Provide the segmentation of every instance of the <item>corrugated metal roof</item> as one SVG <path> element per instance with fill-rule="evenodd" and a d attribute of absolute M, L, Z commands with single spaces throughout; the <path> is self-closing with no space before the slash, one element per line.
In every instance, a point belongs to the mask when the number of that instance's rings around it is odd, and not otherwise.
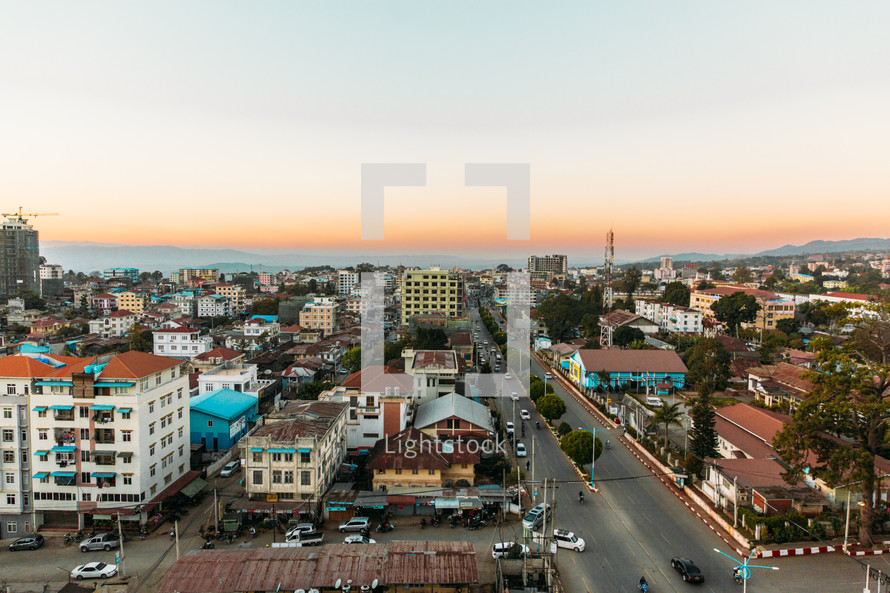
<path fill-rule="evenodd" d="M 421 429 L 451 417 L 456 417 L 488 431 L 494 431 L 488 406 L 480 404 L 453 392 L 421 405 L 417 409 L 414 426 Z"/>

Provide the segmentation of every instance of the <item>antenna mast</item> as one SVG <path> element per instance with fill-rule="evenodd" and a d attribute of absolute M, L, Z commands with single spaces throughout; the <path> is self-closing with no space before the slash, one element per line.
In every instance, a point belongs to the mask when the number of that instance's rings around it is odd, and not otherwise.
<path fill-rule="evenodd" d="M 603 318 L 607 317 L 612 312 L 613 302 L 613 289 L 612 282 L 614 259 L 614 234 L 611 228 L 606 235 L 606 241 L 604 261 L 604 278 L 605 282 L 603 296 Z M 601 348 L 612 348 L 612 326 L 607 323 L 601 323 L 601 331 L 600 344 Z"/>

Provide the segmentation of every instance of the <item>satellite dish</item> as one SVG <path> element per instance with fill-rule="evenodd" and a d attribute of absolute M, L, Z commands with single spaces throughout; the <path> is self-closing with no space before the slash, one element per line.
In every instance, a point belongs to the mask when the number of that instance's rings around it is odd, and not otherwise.
<path fill-rule="evenodd" d="M 305 593 L 305 590 L 301 589 L 298 589 L 294 592 L 297 593 Z"/>
<path fill-rule="evenodd" d="M 371 590 L 369 585 L 362 585 L 361 588 L 361 592 L 364 593 L 369 593 L 370 591 Z"/>
<path fill-rule="evenodd" d="M 379 583 L 378 579 L 375 578 L 372 582 L 371 586 L 374 590 L 375 589 L 377 588 Z"/>
<path fill-rule="evenodd" d="M 334 588 L 339 589 L 341 588 L 342 579 L 338 578 L 335 583 L 334 586 Z"/>
<path fill-rule="evenodd" d="M 320 593 L 319 590 L 320 589 L 313 588 L 309 590 L 309 593 Z"/>
<path fill-rule="evenodd" d="M 270 369 L 266 369 L 264 372 L 265 375 L 269 375 L 271 374 L 271 370 Z"/>

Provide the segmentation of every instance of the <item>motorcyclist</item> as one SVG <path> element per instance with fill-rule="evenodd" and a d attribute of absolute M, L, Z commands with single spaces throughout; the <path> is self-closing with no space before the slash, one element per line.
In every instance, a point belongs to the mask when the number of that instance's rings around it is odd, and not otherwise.
<path fill-rule="evenodd" d="M 578 496 L 579 502 L 582 502 L 582 504 L 584 499 L 584 495 L 583 491 L 579 491 Z"/>
<path fill-rule="evenodd" d="M 639 588 L 642 590 L 646 590 L 648 586 L 647 580 L 646 580 L 645 576 L 641 576 L 639 583 Z"/>
<path fill-rule="evenodd" d="M 737 566 L 733 568 L 732 573 L 733 577 L 737 582 L 741 583 L 742 578 L 741 570 L 741 566 Z"/>

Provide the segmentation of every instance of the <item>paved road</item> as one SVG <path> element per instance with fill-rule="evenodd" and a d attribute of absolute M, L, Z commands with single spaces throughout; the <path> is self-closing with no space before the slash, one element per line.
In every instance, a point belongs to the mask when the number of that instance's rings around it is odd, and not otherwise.
<path fill-rule="evenodd" d="M 556 497 L 555 526 L 573 531 L 586 540 L 588 548 L 582 555 L 560 549 L 557 560 L 564 583 L 570 591 L 592 592 L 634 591 L 640 575 L 646 575 L 653 591 L 686 591 L 688 587 L 670 567 L 670 559 L 678 554 L 689 557 L 702 569 L 707 581 L 695 590 L 709 592 L 739 591 L 740 587 L 731 578 L 732 561 L 714 552 L 715 547 L 732 554 L 730 547 L 696 516 L 617 439 L 619 431 L 598 434 L 601 439 L 609 438 L 613 445 L 597 459 L 595 475 L 598 494 L 587 494 L 584 506 L 578 503 L 579 478 L 548 429 L 534 430 L 534 421 L 539 418 L 531 401 L 523 397 L 517 404 L 517 409 L 529 409 L 532 413 L 524 442 L 531 452 L 531 437 L 535 435 L 534 475 L 536 480 L 555 478 L 560 484 Z M 755 569 L 747 588 L 749 592 L 797 591 L 844 592 L 861 591 L 865 581 L 865 571 L 855 560 L 836 554 L 761 560 L 755 564 L 781 567 L 778 572 Z M 574 427 L 597 429 L 606 427 L 596 419 L 556 380 L 554 390 L 566 403 L 567 412 L 559 421 L 564 420 Z M 872 557 L 869 563 L 887 573 L 890 563 L 885 557 Z M 513 401 L 502 399 L 496 403 L 508 416 L 512 414 Z M 537 361 L 532 361 L 532 373 L 542 377 L 545 371 Z"/>

